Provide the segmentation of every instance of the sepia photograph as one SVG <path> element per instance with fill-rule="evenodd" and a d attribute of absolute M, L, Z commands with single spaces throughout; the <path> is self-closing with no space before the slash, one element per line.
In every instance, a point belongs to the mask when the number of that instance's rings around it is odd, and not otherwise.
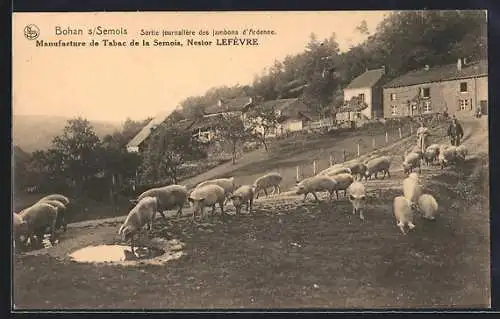
<path fill-rule="evenodd" d="M 403 11 L 53 12 L 12 12 L 12 291 L 11 310 L 160 310 L 325 309 L 491 309 L 490 210 L 488 108 L 488 23 L 486 10 L 411 10 Z"/>

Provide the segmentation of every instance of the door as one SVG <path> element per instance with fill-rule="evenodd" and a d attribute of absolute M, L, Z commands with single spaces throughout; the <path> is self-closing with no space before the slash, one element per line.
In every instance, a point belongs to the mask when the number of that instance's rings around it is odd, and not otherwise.
<path fill-rule="evenodd" d="M 487 115 L 488 113 L 488 101 L 486 100 L 481 100 L 480 102 L 480 106 L 482 115 Z"/>

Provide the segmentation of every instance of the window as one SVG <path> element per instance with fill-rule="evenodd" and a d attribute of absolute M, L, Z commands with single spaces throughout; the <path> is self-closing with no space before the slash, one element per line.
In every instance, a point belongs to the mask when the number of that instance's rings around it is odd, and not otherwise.
<path fill-rule="evenodd" d="M 390 95 L 390 99 L 391 101 L 395 101 L 396 99 L 396 93 L 391 93 Z"/>
<path fill-rule="evenodd" d="M 425 103 L 424 101 L 424 113 L 428 113 L 432 112 L 431 104 L 430 101 L 426 101 Z"/>
<path fill-rule="evenodd" d="M 398 114 L 398 110 L 396 105 L 392 105 L 391 108 L 391 115 L 393 115 L 393 116 Z"/>
<path fill-rule="evenodd" d="M 365 101 L 365 95 L 366 94 L 362 93 L 360 95 L 359 93 L 359 98 L 363 101 Z"/>
<path fill-rule="evenodd" d="M 468 91 L 467 82 L 461 82 L 460 85 L 460 93 L 467 93 Z"/>
<path fill-rule="evenodd" d="M 430 96 L 430 88 L 421 88 L 421 97 L 425 98 L 429 98 Z"/>
<path fill-rule="evenodd" d="M 470 109 L 469 100 L 467 99 L 460 99 L 459 102 L 459 106 L 461 111 L 464 111 Z"/>

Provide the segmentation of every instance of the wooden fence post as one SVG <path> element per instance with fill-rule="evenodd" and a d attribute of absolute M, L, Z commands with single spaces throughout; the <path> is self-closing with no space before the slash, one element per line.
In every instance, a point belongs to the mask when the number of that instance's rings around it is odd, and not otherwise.
<path fill-rule="evenodd" d="M 343 162 L 347 161 L 346 160 L 346 151 L 347 150 L 343 149 Z"/>
<path fill-rule="evenodd" d="M 399 134 L 399 139 L 402 139 L 402 131 L 401 127 L 398 128 Z"/>
<path fill-rule="evenodd" d="M 410 126 L 410 135 L 413 135 L 413 129 L 411 123 Z"/>
<path fill-rule="evenodd" d="M 313 160 L 313 174 L 315 177 L 317 168 L 316 160 Z"/>
<path fill-rule="evenodd" d="M 360 145 L 358 142 L 357 147 L 357 157 L 360 157 Z"/>
<path fill-rule="evenodd" d="M 330 155 L 329 158 L 329 165 L 330 167 L 333 166 L 332 157 L 332 155 Z"/>
<path fill-rule="evenodd" d="M 296 181 L 299 182 L 299 166 L 296 166 Z"/>
<path fill-rule="evenodd" d="M 388 133 L 386 130 L 385 135 L 385 141 L 387 145 L 389 141 L 388 135 Z"/>
<path fill-rule="evenodd" d="M 373 136 L 372 141 L 372 148 L 375 149 L 376 148 L 375 139 Z"/>

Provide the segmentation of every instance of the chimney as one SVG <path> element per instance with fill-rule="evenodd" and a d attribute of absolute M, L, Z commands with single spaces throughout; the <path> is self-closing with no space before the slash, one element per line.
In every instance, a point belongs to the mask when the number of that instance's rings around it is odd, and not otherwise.
<path fill-rule="evenodd" d="M 217 104 L 220 108 L 221 107 L 223 102 L 222 99 L 219 99 Z"/>
<path fill-rule="evenodd" d="M 426 64 L 424 69 L 426 70 L 424 71 L 429 71 L 430 68 L 429 65 Z"/>
<path fill-rule="evenodd" d="M 458 58 L 457 61 L 457 70 L 460 71 L 461 71 L 462 67 L 462 62 L 461 58 Z"/>

